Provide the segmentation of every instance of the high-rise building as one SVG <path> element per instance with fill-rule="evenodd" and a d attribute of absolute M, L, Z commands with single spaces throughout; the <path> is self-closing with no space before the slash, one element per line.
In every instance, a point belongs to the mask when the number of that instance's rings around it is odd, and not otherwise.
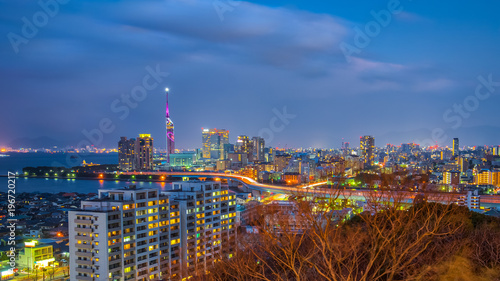
<path fill-rule="evenodd" d="M 181 263 L 183 270 L 183 278 L 191 276 L 195 272 L 200 272 L 204 274 L 208 268 L 216 261 L 225 258 L 231 258 L 234 253 L 236 245 L 236 194 L 230 193 L 227 186 L 223 186 L 218 182 L 208 182 L 196 180 L 172 183 L 172 190 L 162 193 L 168 195 L 178 204 L 181 216 L 180 219 L 180 235 L 181 249 L 180 253 Z"/>
<path fill-rule="evenodd" d="M 500 146 L 495 146 L 492 151 L 493 153 L 493 155 L 498 156 L 500 156 Z"/>
<path fill-rule="evenodd" d="M 126 137 L 122 137 L 118 143 L 119 169 L 123 171 L 148 170 L 153 170 L 153 138 L 148 134 L 140 134 L 137 139 L 127 139 Z"/>
<path fill-rule="evenodd" d="M 453 138 L 453 156 L 458 156 L 459 154 L 459 139 L 457 138 Z"/>
<path fill-rule="evenodd" d="M 486 169 L 483 169 L 476 174 L 474 179 L 475 179 L 474 183 L 478 185 L 489 185 L 493 184 L 493 174 L 490 170 Z"/>
<path fill-rule="evenodd" d="M 460 172 L 458 171 L 453 170 L 451 171 L 447 171 L 443 172 L 443 183 L 446 184 L 456 185 L 460 184 Z"/>
<path fill-rule="evenodd" d="M 252 146 L 252 161 L 255 162 L 261 162 L 265 161 L 265 155 L 264 150 L 265 146 L 265 142 L 264 138 L 260 137 L 253 137 L 252 140 L 253 145 Z"/>
<path fill-rule="evenodd" d="M 229 131 L 222 129 L 223 130 L 213 129 L 202 129 L 202 148 L 203 158 L 207 159 L 220 160 L 224 160 L 224 144 L 229 144 Z"/>
<path fill-rule="evenodd" d="M 170 163 L 170 155 L 175 153 L 175 145 L 174 128 L 174 124 L 172 120 L 170 119 L 169 106 L 168 97 L 169 93 L 169 89 L 167 87 L 166 89 L 166 159 L 167 163 Z"/>
<path fill-rule="evenodd" d="M 364 136 L 360 138 L 360 147 L 363 160 L 364 164 L 370 166 L 374 165 L 374 153 L 375 145 L 374 138 L 371 136 Z"/>
<path fill-rule="evenodd" d="M 276 154 L 276 150 L 270 147 L 264 149 L 264 161 L 267 162 L 273 162 Z"/>
<path fill-rule="evenodd" d="M 493 171 L 492 172 L 492 184 L 496 186 L 496 187 L 500 187 L 500 170 L 495 170 Z"/>
<path fill-rule="evenodd" d="M 136 159 L 135 163 L 135 170 L 153 170 L 153 138 L 148 134 L 140 134 L 138 138 L 136 139 L 135 144 L 135 155 Z"/>
<path fill-rule="evenodd" d="M 215 262 L 223 258 L 230 258 L 234 252 L 236 235 L 235 223 L 236 217 L 236 197 L 217 182 L 187 181 L 172 184 L 173 189 L 162 193 L 156 188 L 138 189 L 134 187 L 106 190 L 99 190 L 98 199 L 82 201 L 80 210 L 69 211 L 70 280 L 114 280 L 118 281 L 131 280 L 181 280 L 205 272 Z"/>
<path fill-rule="evenodd" d="M 118 143 L 119 170 L 124 171 L 129 171 L 134 170 L 135 152 L 135 139 L 128 139 L 125 137 L 121 137 L 119 142 Z"/>
<path fill-rule="evenodd" d="M 98 190 L 98 200 L 81 201 L 81 210 L 70 211 L 68 217 L 69 222 L 70 272 L 71 280 L 114 280 L 118 281 L 127 280 L 157 280 L 165 276 L 180 275 L 181 271 L 179 258 L 180 244 L 180 214 L 178 204 L 170 204 L 169 196 L 160 196 L 158 189 L 145 189 L 126 188 L 110 190 Z"/>
<path fill-rule="evenodd" d="M 238 136 L 237 139 L 235 147 L 235 152 L 240 153 L 245 153 L 248 155 L 251 153 L 252 149 L 252 143 L 249 138 L 248 136 L 242 135 L 240 136 Z"/>
<path fill-rule="evenodd" d="M 459 157 L 460 172 L 464 174 L 466 173 L 466 172 L 469 168 L 469 161 L 468 159 L 463 157 Z"/>

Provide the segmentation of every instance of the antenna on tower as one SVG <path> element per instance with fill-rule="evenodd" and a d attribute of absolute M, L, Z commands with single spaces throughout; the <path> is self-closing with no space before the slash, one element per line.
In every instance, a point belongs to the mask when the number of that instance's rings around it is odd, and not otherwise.
<path fill-rule="evenodd" d="M 169 107 L 169 103 L 168 99 L 169 93 L 169 88 L 165 88 L 166 96 L 166 163 L 169 164 L 170 162 L 170 155 L 175 153 L 175 145 L 174 128 L 174 124 L 170 118 Z"/>

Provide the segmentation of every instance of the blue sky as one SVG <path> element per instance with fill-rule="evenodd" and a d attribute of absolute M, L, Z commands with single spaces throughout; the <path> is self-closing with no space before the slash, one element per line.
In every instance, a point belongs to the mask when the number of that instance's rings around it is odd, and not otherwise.
<path fill-rule="evenodd" d="M 0 0 L 0 62 L 0 81 L 3 105 L 0 127 L 0 146 L 14 143 L 21 138 L 47 137 L 73 145 L 88 138 L 82 131 L 96 132 L 102 119 L 110 120 L 113 129 L 103 133 L 98 146 L 114 147 L 120 136 L 133 137 L 140 133 L 151 133 L 160 147 L 165 143 L 164 114 L 164 87 L 171 88 L 171 114 L 176 127 L 177 148 L 192 148 L 201 146 L 201 127 L 229 129 L 232 142 L 240 134 L 255 136 L 270 128 L 276 109 L 296 116 L 267 139 L 269 145 L 284 147 L 339 147 L 343 138 L 357 147 L 359 136 L 369 134 L 375 137 L 377 145 L 415 141 L 421 143 L 437 142 L 441 145 L 450 145 L 452 137 L 459 137 L 465 145 L 500 144 L 500 133 L 498 119 L 500 87 L 486 98 L 474 103 L 474 93 L 479 84 L 478 76 L 500 82 L 498 47 L 500 42 L 499 2 L 491 1 L 260 1 L 253 2 L 184 0 L 180 1 L 76 1 L 72 0 L 46 1 L 54 12 L 45 23 L 40 24 L 42 8 L 36 1 L 18 1 Z M 168 73 L 134 108 L 130 107 L 126 117 L 112 109 L 113 102 L 130 93 L 148 76 L 147 66 Z M 345 43 L 355 47 L 356 29 L 363 30 L 375 21 L 373 13 L 391 16 L 370 38 L 370 42 L 351 55 L 348 62 L 340 46 Z M 31 23 L 38 20 L 37 32 L 29 38 L 23 34 L 23 16 Z M 453 110 L 455 105 L 464 105 L 464 101 L 470 102 L 464 116 Z M 389 5 L 397 5 L 398 13 L 387 12 Z M 442 116 L 451 109 L 447 120 Z M 446 136 L 433 134 L 442 130 Z"/>

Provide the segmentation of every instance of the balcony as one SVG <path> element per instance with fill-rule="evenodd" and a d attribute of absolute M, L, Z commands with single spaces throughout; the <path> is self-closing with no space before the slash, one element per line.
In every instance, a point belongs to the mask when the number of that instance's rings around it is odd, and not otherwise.
<path fill-rule="evenodd" d="M 115 239 L 121 237 L 122 235 L 118 233 L 114 234 L 108 235 L 108 238 L 111 239 Z"/>
<path fill-rule="evenodd" d="M 77 244 L 79 243 L 75 244 L 76 246 L 76 248 L 85 249 L 89 250 L 92 249 L 93 249 L 93 245 L 91 244 Z"/>
<path fill-rule="evenodd" d="M 93 261 L 89 260 L 76 260 L 76 263 L 80 265 L 93 265 Z"/>
<path fill-rule="evenodd" d="M 116 226 L 110 226 L 108 227 L 108 231 L 116 231 L 121 230 L 121 226 L 119 224 Z"/>
<path fill-rule="evenodd" d="M 76 280 L 89 281 L 95 280 L 91 277 L 87 276 L 82 276 L 76 275 Z"/>
<path fill-rule="evenodd" d="M 93 253 L 91 252 L 80 252 L 76 251 L 75 254 L 78 257 L 86 257 L 88 258 L 93 256 Z"/>
<path fill-rule="evenodd" d="M 93 220 L 89 220 L 75 219 L 74 222 L 76 224 L 85 224 L 89 225 L 93 223 Z"/>
<path fill-rule="evenodd" d="M 124 259 L 125 261 L 132 260 L 134 263 L 135 261 L 135 255 L 130 255 L 125 257 L 124 255 Z"/>
<path fill-rule="evenodd" d="M 91 233 L 92 231 L 92 229 L 91 228 L 87 228 L 75 227 L 75 232 L 86 233 Z"/>
<path fill-rule="evenodd" d="M 116 223 L 120 223 L 121 222 L 121 218 L 119 216 L 118 218 L 110 219 L 108 219 L 107 223 L 110 224 Z"/>
<path fill-rule="evenodd" d="M 92 274 L 95 271 L 91 268 L 78 268 L 77 266 L 76 270 L 77 272 L 82 273 Z"/>
<path fill-rule="evenodd" d="M 92 241 L 93 239 L 93 237 L 87 236 L 75 235 L 75 239 L 77 240 L 86 241 Z"/>

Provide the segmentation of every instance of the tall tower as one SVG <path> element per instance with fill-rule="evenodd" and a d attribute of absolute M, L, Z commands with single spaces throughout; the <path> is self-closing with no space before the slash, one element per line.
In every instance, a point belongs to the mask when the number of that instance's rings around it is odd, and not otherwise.
<path fill-rule="evenodd" d="M 166 93 L 166 159 L 167 163 L 170 163 L 170 155 L 175 153 L 175 147 L 174 128 L 174 124 L 170 118 L 168 98 L 169 90 L 168 88 L 165 89 Z"/>

